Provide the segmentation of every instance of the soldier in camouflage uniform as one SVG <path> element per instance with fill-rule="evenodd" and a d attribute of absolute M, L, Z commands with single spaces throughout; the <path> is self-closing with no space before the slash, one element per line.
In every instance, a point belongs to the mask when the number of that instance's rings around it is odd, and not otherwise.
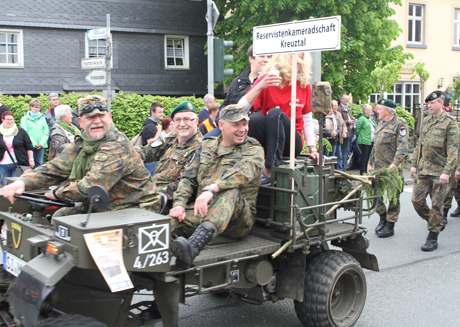
<path fill-rule="evenodd" d="M 445 226 L 442 223 L 442 213 L 443 205 L 449 184 L 449 180 L 454 173 L 457 163 L 459 141 L 458 128 L 456 123 L 453 118 L 443 111 L 443 95 L 437 92 L 431 92 L 424 101 L 428 104 L 429 115 L 422 120 L 422 124 L 420 136 L 415 150 L 413 154 L 411 172 L 413 176 L 417 175 L 416 182 L 413 192 L 412 199 L 413 206 L 417 212 L 427 223 L 429 232 L 425 244 L 421 247 L 422 251 L 433 251 L 437 249 L 438 245 L 438 236 Z M 426 203 L 426 197 L 430 194 L 432 205 L 431 210 Z"/>
<path fill-rule="evenodd" d="M 402 177 L 402 165 L 408 154 L 408 134 L 406 124 L 404 120 L 398 118 L 395 111 L 396 105 L 392 100 L 382 99 L 377 103 L 377 110 L 379 122 L 375 132 L 374 145 L 371 154 L 370 161 L 371 169 L 393 168 L 398 169 Z M 397 197 L 397 203 L 390 203 L 387 210 L 384 202 L 379 197 L 376 201 L 376 210 L 380 217 L 380 221 L 375 230 L 377 235 L 382 238 L 390 237 L 394 235 L 394 226 L 398 219 L 400 208 L 400 198 L 401 189 Z"/>
<path fill-rule="evenodd" d="M 249 117 L 241 105 L 229 105 L 221 110 L 219 124 L 222 133 L 220 137 L 214 137 L 204 140 L 200 152 L 185 173 L 174 196 L 174 202 L 169 214 L 172 218 L 172 230 L 179 235 L 192 235 L 187 239 L 181 236 L 174 240 L 172 250 L 178 259 L 188 265 L 192 263 L 194 259 L 209 241 L 217 234 L 221 234 L 234 238 L 241 238 L 248 234 L 254 223 L 255 208 L 260 179 L 264 166 L 264 154 L 263 149 L 257 141 L 247 136 Z M 188 206 L 192 199 L 195 200 Z"/>
<path fill-rule="evenodd" d="M 110 209 L 114 210 L 129 207 L 143 207 L 149 209 L 158 210 L 160 206 L 159 196 L 151 179 L 148 172 L 144 167 L 140 156 L 130 144 L 126 136 L 118 131 L 113 125 L 111 113 L 107 109 L 104 98 L 89 95 L 83 102 L 78 119 L 83 132 L 81 138 L 77 138 L 74 144 L 68 144 L 60 154 L 50 161 L 32 171 L 24 173 L 18 180 L 4 187 L 0 191 L 4 197 L 14 202 L 14 195 L 21 194 L 26 190 L 46 188 L 53 185 L 59 185 L 56 189 L 45 194 L 50 200 L 68 200 L 78 202 L 87 201 L 88 191 L 93 186 L 99 186 L 108 192 L 110 203 Z M 61 208 L 54 214 L 63 215 L 82 212 L 83 208 Z"/>
<path fill-rule="evenodd" d="M 173 194 L 177 188 L 180 179 L 187 165 L 191 162 L 201 145 L 202 138 L 200 133 L 198 133 L 197 117 L 193 105 L 189 102 L 182 102 L 171 112 L 171 119 L 173 120 L 175 131 L 174 135 L 167 137 L 163 143 L 157 146 L 153 147 L 149 145 L 144 146 L 141 151 L 145 162 L 159 161 L 152 179 L 157 187 L 157 191 L 166 194 L 169 200 L 172 200 Z"/>

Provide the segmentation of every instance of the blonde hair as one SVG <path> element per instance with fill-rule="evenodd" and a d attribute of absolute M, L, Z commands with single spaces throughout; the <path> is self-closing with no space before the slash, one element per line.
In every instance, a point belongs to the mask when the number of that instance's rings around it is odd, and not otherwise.
<path fill-rule="evenodd" d="M 265 67 L 263 72 L 268 72 L 275 69 L 279 70 L 281 79 L 282 79 L 282 84 L 289 85 L 291 80 L 291 76 L 292 56 L 298 54 L 274 54 L 271 58 Z M 309 84 L 311 64 L 311 58 L 310 54 L 305 52 L 304 54 L 304 58 L 297 57 L 297 63 L 298 67 L 297 76 L 297 80 L 303 88 Z"/>

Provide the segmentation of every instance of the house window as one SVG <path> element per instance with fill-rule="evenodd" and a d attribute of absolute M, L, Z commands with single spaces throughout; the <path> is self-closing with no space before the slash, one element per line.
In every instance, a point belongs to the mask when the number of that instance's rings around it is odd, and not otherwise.
<path fill-rule="evenodd" d="M 391 100 L 405 108 L 407 110 L 412 112 L 414 108 L 420 106 L 420 83 L 416 82 L 398 82 L 393 85 L 393 90 L 389 93 L 384 93 L 383 97 Z M 369 96 L 369 101 L 372 103 L 376 103 L 381 97 L 379 93 L 374 93 Z"/>
<path fill-rule="evenodd" d="M 4 68 L 9 67 L 15 68 L 16 67 L 23 67 L 23 44 L 22 31 L 18 30 L 0 30 L 0 67 Z"/>
<path fill-rule="evenodd" d="M 165 68 L 170 69 L 189 69 L 189 40 L 187 36 L 165 36 Z"/>
<path fill-rule="evenodd" d="M 413 44 L 423 44 L 423 30 L 424 10 L 424 6 L 420 4 L 409 4 L 409 9 L 408 32 L 408 43 Z"/>
<path fill-rule="evenodd" d="M 454 24 L 454 44 L 452 44 L 456 47 L 460 47 L 460 9 L 455 9 Z"/>
<path fill-rule="evenodd" d="M 87 36 L 87 34 L 85 34 L 85 45 L 86 43 L 85 56 L 86 58 L 90 58 L 105 57 L 106 51 L 106 39 L 102 39 L 90 40 Z"/>

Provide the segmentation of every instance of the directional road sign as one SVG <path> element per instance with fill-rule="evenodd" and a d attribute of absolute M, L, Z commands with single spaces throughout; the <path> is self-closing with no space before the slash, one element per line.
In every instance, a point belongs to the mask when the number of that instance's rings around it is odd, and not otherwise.
<path fill-rule="evenodd" d="M 106 71 L 102 70 L 93 70 L 87 75 L 85 79 L 90 83 L 95 86 L 102 86 L 106 84 L 107 78 L 106 79 L 107 76 Z"/>
<path fill-rule="evenodd" d="M 327 17 L 307 20 L 260 26 L 253 27 L 253 51 L 254 55 L 282 53 L 288 53 L 306 51 L 315 51 L 336 50 L 340 49 L 341 23 L 341 16 L 334 16 L 332 17 Z"/>
<path fill-rule="evenodd" d="M 87 35 L 88 39 L 91 40 L 102 39 L 106 39 L 107 37 L 107 28 L 96 28 L 98 29 L 94 29 L 88 30 Z"/>
<path fill-rule="evenodd" d="M 106 68 L 106 64 L 105 57 L 100 57 L 102 58 L 82 58 L 81 61 L 81 69 L 83 70 L 102 69 Z"/>

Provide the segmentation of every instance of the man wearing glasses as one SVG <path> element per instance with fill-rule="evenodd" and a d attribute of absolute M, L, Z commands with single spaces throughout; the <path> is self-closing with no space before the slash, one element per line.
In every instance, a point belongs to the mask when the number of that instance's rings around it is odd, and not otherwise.
<path fill-rule="evenodd" d="M 88 96 L 82 100 L 78 119 L 82 132 L 82 136 L 75 139 L 75 143 L 66 145 L 63 151 L 52 160 L 33 170 L 24 174 L 16 181 L 0 189 L 0 193 L 12 203 L 15 195 L 21 194 L 26 190 L 46 188 L 55 185 L 59 185 L 56 189 L 45 194 L 50 200 L 66 200 L 76 202 L 83 202 L 87 200 L 89 189 L 93 186 L 100 186 L 108 193 L 112 210 L 130 207 L 143 207 L 149 209 L 156 210 L 160 208 L 159 196 L 139 155 L 130 144 L 126 136 L 117 130 L 114 126 L 111 113 L 107 110 L 105 98 L 96 96 Z M 65 215 L 83 212 L 86 208 L 78 207 L 60 209 L 54 215 Z"/>
<path fill-rule="evenodd" d="M 152 178 L 158 191 L 167 195 L 168 200 L 172 200 L 173 194 L 177 187 L 179 181 L 187 165 L 191 162 L 201 145 L 202 136 L 198 132 L 198 124 L 197 117 L 194 106 L 188 100 L 181 103 L 172 111 L 171 116 L 174 126 L 175 133 L 167 138 L 164 142 L 157 146 L 147 145 L 142 148 L 142 154 L 145 162 L 158 161 L 158 165 Z"/>

